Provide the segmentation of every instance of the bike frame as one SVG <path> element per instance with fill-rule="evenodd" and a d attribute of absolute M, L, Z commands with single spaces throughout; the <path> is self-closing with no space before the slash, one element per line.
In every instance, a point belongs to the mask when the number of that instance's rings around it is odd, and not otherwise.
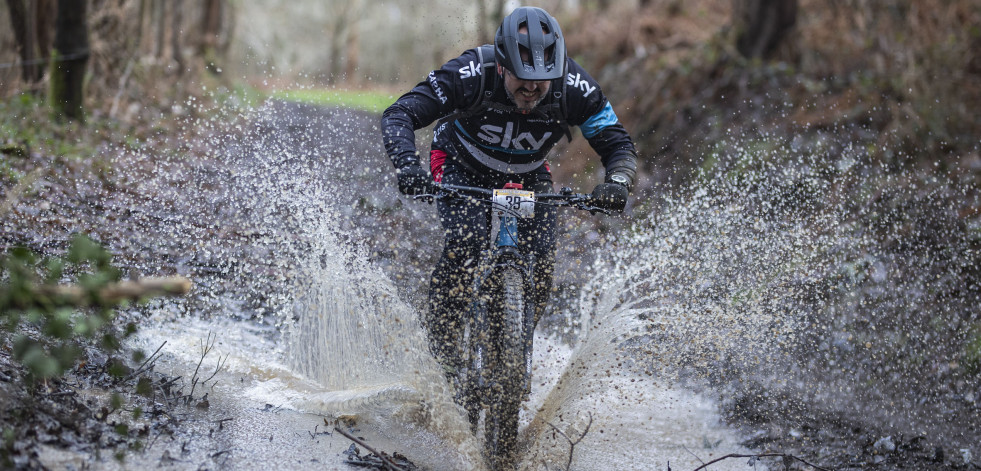
<path fill-rule="evenodd" d="M 505 265 L 516 266 L 523 275 L 525 282 L 525 293 L 532 293 L 534 257 L 532 253 L 522 253 L 518 246 L 518 217 L 515 211 L 504 208 L 499 213 L 492 208 L 492 217 L 490 231 L 494 235 L 494 226 L 497 225 L 496 236 L 491 244 L 481 255 L 481 262 L 475 281 L 475 292 L 479 292 L 483 281 L 489 278 L 495 270 Z M 569 206 L 594 213 L 610 214 L 608 210 L 595 205 L 590 195 L 572 193 L 572 189 L 563 187 L 558 194 L 535 194 L 535 205 Z M 432 194 L 417 195 L 415 199 L 423 199 L 431 202 L 435 199 L 446 198 L 471 198 L 491 204 L 492 191 L 485 188 L 443 184 L 436 184 Z M 533 346 L 534 314 L 534 303 L 527 303 L 524 322 L 525 326 L 525 381 L 526 391 L 530 391 L 531 357 Z M 486 319 L 474 319 L 476 329 L 482 332 L 487 330 Z M 475 300 L 471 303 L 470 312 L 480 312 L 475 303 L 480 302 L 475 295 Z M 482 390 L 488 386 L 481 377 L 478 385 Z"/>
<path fill-rule="evenodd" d="M 503 194 L 501 206 L 492 198 L 493 191 L 482 188 L 448 185 L 437 185 L 433 194 L 415 196 L 430 201 L 442 198 L 468 199 L 491 204 L 489 235 L 496 235 L 481 254 L 474 283 L 474 296 L 466 319 L 467 325 L 461 345 L 461 357 L 467 360 L 462 371 L 458 371 L 457 401 L 466 409 L 473 431 L 477 432 L 481 411 L 486 407 L 493 413 L 485 417 L 484 426 L 492 461 L 497 459 L 496 453 L 503 452 L 505 456 L 512 450 L 516 440 L 518 409 L 530 392 L 531 368 L 536 308 L 533 277 L 534 255 L 519 248 L 518 220 L 524 203 L 573 207 L 594 212 L 609 213 L 604 209 L 596 206 L 591 196 L 573 193 L 571 189 L 564 188 L 557 194 L 533 194 L 533 201 L 526 201 L 520 193 Z M 524 361 L 521 373 L 511 370 L 509 361 Z M 495 360 L 496 367 L 488 369 L 486 360 Z M 515 281 L 516 273 L 520 280 L 520 289 Z M 518 312 L 521 316 L 519 324 L 515 322 Z M 492 316 L 497 325 L 490 325 Z"/>

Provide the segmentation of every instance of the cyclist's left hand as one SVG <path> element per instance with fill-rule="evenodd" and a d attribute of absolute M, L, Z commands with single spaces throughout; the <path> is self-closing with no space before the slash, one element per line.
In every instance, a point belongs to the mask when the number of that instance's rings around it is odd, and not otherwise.
<path fill-rule="evenodd" d="M 432 179 L 429 174 L 417 163 L 413 163 L 397 169 L 398 187 L 400 192 L 406 195 L 414 195 L 427 194 L 432 192 Z"/>
<path fill-rule="evenodd" d="M 618 212 L 623 212 L 626 204 L 629 191 L 627 187 L 618 183 L 601 183 L 595 187 L 591 195 L 596 206 L 608 210 Z"/>

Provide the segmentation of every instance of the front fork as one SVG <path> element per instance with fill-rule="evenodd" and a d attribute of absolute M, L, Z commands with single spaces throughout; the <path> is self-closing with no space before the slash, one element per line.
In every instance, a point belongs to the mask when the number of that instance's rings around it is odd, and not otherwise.
<path fill-rule="evenodd" d="M 517 233 L 517 217 L 505 216 L 500 217 L 494 247 L 485 252 L 480 260 L 489 262 L 478 267 L 478 275 L 475 280 L 475 293 L 480 293 L 483 285 L 497 268 L 507 265 L 516 267 L 522 275 L 524 299 L 524 310 L 522 322 L 522 336 L 524 348 L 523 356 L 525 365 L 523 384 L 525 395 L 529 394 L 531 389 L 531 381 L 533 342 L 537 297 L 534 287 L 534 255 L 530 253 L 520 254 L 516 237 Z M 471 384 L 482 390 L 490 386 L 483 373 L 485 346 L 488 338 L 475 343 L 474 356 L 469 367 Z M 471 333 L 486 333 L 488 326 L 486 311 L 475 304 L 470 311 L 478 314 L 473 321 Z M 473 302 L 478 303 L 483 302 L 477 295 Z"/>

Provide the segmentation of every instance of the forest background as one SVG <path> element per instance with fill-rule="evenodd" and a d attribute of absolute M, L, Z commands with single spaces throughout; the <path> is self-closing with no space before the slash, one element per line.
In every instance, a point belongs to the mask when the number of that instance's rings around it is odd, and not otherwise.
<path fill-rule="evenodd" d="M 854 333 L 845 343 L 870 346 L 860 351 L 834 344 L 838 362 L 830 366 L 808 352 L 798 352 L 816 378 L 858 384 L 857 401 L 935 404 L 921 424 L 947 424 L 978 416 L 981 380 L 981 200 L 978 195 L 981 156 L 981 0 L 691 0 L 543 0 L 538 3 L 559 18 L 572 56 L 594 74 L 637 143 L 641 158 L 637 211 L 656 211 L 660 194 L 679 190 L 741 151 L 777 163 L 804 151 L 833 175 L 857 160 L 877 171 L 859 183 L 835 183 L 828 198 L 851 201 L 850 214 L 888 256 L 881 260 L 890 279 L 918 272 L 916 291 L 869 276 L 857 282 L 861 300 L 848 313 L 824 312 L 813 318 L 816 332 L 831 327 Z M 97 155 L 120 143 L 164 141 L 163 135 L 181 132 L 179 120 L 209 108 L 196 105 L 223 96 L 300 96 L 379 111 L 437 66 L 475 44 L 490 42 L 499 19 L 519 2 L 492 0 L 462 2 L 355 0 L 340 2 L 294 1 L 8 0 L 0 12 L 0 186 L 4 191 L 1 215 L 32 196 L 19 194 L 37 175 L 38 163 L 62 162 L 63 166 L 43 171 L 111 173 Z M 849 436 L 847 407 L 796 400 L 801 393 L 746 380 L 727 407 L 734 421 L 784 420 L 786 429 L 816 422 Z M 588 179 L 599 172 L 581 138 L 562 150 L 561 179 Z M 67 247 L 4 233 L 4 250 L 24 244 L 42 253 Z M 855 438 L 856 447 L 870 449 L 874 440 Z M 770 441 L 792 440 L 773 431 Z M 936 460 L 934 447 L 921 455 Z"/>

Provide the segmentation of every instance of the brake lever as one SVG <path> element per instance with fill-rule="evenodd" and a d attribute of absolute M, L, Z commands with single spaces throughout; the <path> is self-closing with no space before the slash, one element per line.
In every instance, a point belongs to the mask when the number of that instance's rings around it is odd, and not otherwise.
<path fill-rule="evenodd" d="M 414 195 L 411 197 L 415 200 L 420 200 L 425 202 L 431 205 L 435 200 L 438 196 L 434 194 L 423 194 L 419 195 Z"/>
<path fill-rule="evenodd" d="M 591 215 L 596 215 L 594 214 L 600 213 L 606 215 L 610 215 L 613 213 L 610 210 L 596 206 L 590 205 L 584 205 L 577 207 L 583 210 L 589 211 Z"/>

